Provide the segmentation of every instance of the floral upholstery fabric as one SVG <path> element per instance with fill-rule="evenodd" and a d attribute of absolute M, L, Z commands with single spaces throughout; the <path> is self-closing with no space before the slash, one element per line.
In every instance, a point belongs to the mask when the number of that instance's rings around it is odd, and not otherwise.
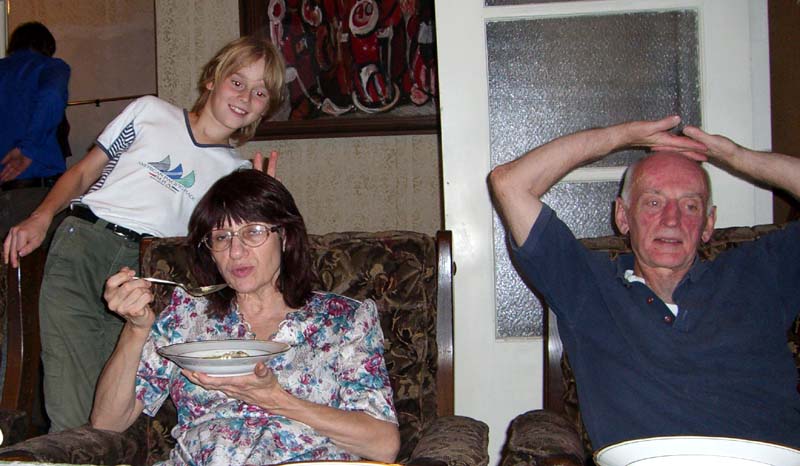
<path fill-rule="evenodd" d="M 534 465 L 567 466 L 578 466 L 584 464 L 584 448 L 572 422 L 559 413 L 543 410 L 534 410 L 517 417 L 513 420 L 508 432 L 508 438 L 502 456 L 501 466 L 527 466 Z"/>
<path fill-rule="evenodd" d="M 591 464 L 592 446 L 581 420 L 575 379 L 565 352 L 560 363 L 564 382 L 564 414 L 571 424 L 571 432 L 560 432 L 558 441 L 554 439 L 550 449 L 544 449 L 537 458 L 562 458 L 562 454 L 569 456 L 572 452 L 565 452 L 560 445 L 571 445 L 576 435 L 583 447 L 587 461 Z M 533 436 L 527 432 L 517 432 L 517 429 L 539 431 L 547 427 L 539 422 L 549 422 L 552 426 L 551 417 L 543 415 L 540 420 L 541 410 L 525 413 L 514 420 L 510 427 L 502 465 L 523 464 L 575 464 L 568 462 L 544 462 L 514 463 L 532 450 L 531 444 L 524 442 Z M 771 224 L 751 227 L 733 227 L 716 229 L 710 241 L 699 248 L 698 255 L 701 260 L 710 260 L 720 253 L 744 242 L 752 241 L 783 226 Z M 600 251 L 607 251 L 612 259 L 631 251 L 627 238 L 622 236 L 608 236 L 595 238 L 586 238 L 581 240 L 586 247 Z M 788 344 L 794 356 L 800 378 L 800 314 L 787 333 Z M 800 382 L 797 389 L 800 391 Z M 513 438 L 515 443 L 510 443 Z"/>
<path fill-rule="evenodd" d="M 385 359 L 393 390 L 401 437 L 401 449 L 398 458 L 407 459 L 423 431 L 436 416 L 436 390 L 435 379 L 437 364 L 436 327 L 436 254 L 434 240 L 430 236 L 408 233 L 380 235 L 344 233 L 310 237 L 319 280 L 315 288 L 340 294 L 359 300 L 370 298 L 377 304 L 385 340 Z"/>
<path fill-rule="evenodd" d="M 428 425 L 422 434 L 409 460 L 415 466 L 475 466 L 486 465 L 488 461 L 486 450 L 488 429 L 476 429 L 474 419 L 462 416 L 443 416 L 435 419 Z"/>
<path fill-rule="evenodd" d="M 12 446 L 3 448 L 2 460 L 6 461 L 17 460 L 25 461 L 29 460 L 56 463 L 81 464 L 100 464 L 99 458 L 120 458 L 120 463 L 131 464 L 136 464 L 137 452 L 138 447 L 133 434 L 136 427 L 143 428 L 143 422 L 138 422 L 125 435 L 94 429 L 88 426 L 84 426 L 60 432 L 40 436 Z M 26 446 L 31 442 L 36 442 L 36 455 L 31 455 Z M 81 444 L 80 448 L 74 447 Z M 141 433 L 139 429 L 135 432 Z M 118 464 L 114 462 L 108 464 Z"/>
<path fill-rule="evenodd" d="M 333 292 L 360 300 L 371 298 L 377 303 L 385 342 L 385 359 L 391 382 L 401 435 L 401 449 L 396 461 L 421 466 L 485 466 L 488 462 L 488 427 L 482 422 L 459 416 L 437 417 L 437 390 L 435 377 L 437 369 L 436 325 L 437 315 L 437 252 L 434 237 L 414 232 L 392 231 L 375 233 L 359 232 L 335 233 L 310 237 L 313 259 L 318 275 L 314 289 Z M 99 446 L 78 437 L 61 438 L 62 442 L 50 440 L 51 434 L 27 441 L 17 450 L 0 449 L 0 460 L 12 457 L 66 462 L 64 442 L 72 442 L 71 450 L 98 448 L 90 462 L 108 464 L 149 464 L 166 457 L 174 442 L 168 433 L 176 421 L 175 407 L 168 399 L 153 419 L 141 416 L 134 426 L 120 436 L 143 445 L 132 450 L 134 456 L 108 456 L 108 446 Z M 141 259 L 143 276 L 152 276 L 196 284 L 188 274 L 188 256 L 183 238 L 168 238 L 155 241 L 152 247 L 144 247 Z M 157 285 L 153 288 L 156 295 L 155 309 L 163 309 L 171 293 L 171 288 Z M 93 435 L 93 429 L 82 427 L 84 435 Z"/>

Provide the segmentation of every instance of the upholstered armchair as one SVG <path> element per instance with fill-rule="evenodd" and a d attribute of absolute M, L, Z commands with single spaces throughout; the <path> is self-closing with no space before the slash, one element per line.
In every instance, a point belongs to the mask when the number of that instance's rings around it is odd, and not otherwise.
<path fill-rule="evenodd" d="M 0 429 L 3 435 L 2 446 L 10 445 L 37 433 L 37 426 L 33 419 L 34 411 L 41 406 L 35 400 L 40 392 L 39 387 L 40 352 L 38 318 L 38 299 L 46 255 L 44 250 L 38 249 L 32 253 L 21 259 L 19 268 L 13 268 L 0 262 L 0 356 L 2 360 L 0 367 L 0 385 L 2 396 L 0 403 Z"/>
<path fill-rule="evenodd" d="M 544 409 L 529 411 L 513 419 L 508 429 L 506 443 L 503 450 L 501 466 L 543 465 L 560 466 L 592 465 L 592 447 L 581 420 L 576 385 L 567 356 L 563 351 L 554 314 L 550 311 L 545 313 L 544 366 Z M 768 232 L 781 227 L 774 225 L 764 225 L 753 227 L 736 227 L 717 229 L 709 242 L 701 247 L 699 254 L 702 260 L 712 259 L 718 254 L 743 242 L 751 241 Z M 596 250 L 607 251 L 613 257 L 631 250 L 625 238 L 618 236 L 582 239 L 587 247 Z M 788 344 L 795 357 L 795 361 L 800 371 L 800 316 L 787 331 Z"/>
<path fill-rule="evenodd" d="M 465 417 L 453 415 L 452 265 L 449 232 L 439 232 L 436 238 L 414 232 L 393 231 L 376 233 L 352 232 L 311 236 L 313 255 L 319 279 L 314 288 L 338 293 L 357 299 L 371 298 L 377 302 L 385 339 L 385 355 L 400 425 L 401 448 L 397 461 L 408 464 L 438 466 L 479 466 L 488 464 L 488 428 L 484 423 Z M 150 464 L 164 458 L 174 443 L 169 431 L 176 423 L 174 405 L 166 402 L 154 419 L 142 415 L 131 428 L 121 434 L 93 429 L 87 425 L 61 433 L 43 436 L 0 450 L 0 459 L 18 459 L 73 463 L 116 464 Z M 188 271 L 187 246 L 182 237 L 143 241 L 141 251 L 142 275 L 194 282 Z M 167 287 L 158 287 L 156 309 L 165 302 L 172 290 Z"/>

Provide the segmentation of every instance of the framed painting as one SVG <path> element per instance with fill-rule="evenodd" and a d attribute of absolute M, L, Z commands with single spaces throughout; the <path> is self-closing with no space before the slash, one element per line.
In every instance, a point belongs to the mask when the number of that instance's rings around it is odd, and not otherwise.
<path fill-rule="evenodd" d="M 256 139 L 283 139 L 436 133 L 439 128 L 433 0 L 240 0 L 240 27 L 242 35 L 261 35 L 270 39 L 282 55 L 287 66 L 284 104 L 270 119 L 262 123 L 256 134 Z"/>

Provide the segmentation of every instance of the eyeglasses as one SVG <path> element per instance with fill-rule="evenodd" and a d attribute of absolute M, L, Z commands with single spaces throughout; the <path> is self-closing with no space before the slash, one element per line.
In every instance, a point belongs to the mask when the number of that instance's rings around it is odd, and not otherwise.
<path fill-rule="evenodd" d="M 215 230 L 205 236 L 202 243 L 211 250 L 217 252 L 225 251 L 231 247 L 233 237 L 236 236 L 245 245 L 249 247 L 258 247 L 266 242 L 270 234 L 280 230 L 281 226 L 271 226 L 260 223 L 253 223 L 242 226 L 236 231 L 227 230 L 223 229 Z"/>

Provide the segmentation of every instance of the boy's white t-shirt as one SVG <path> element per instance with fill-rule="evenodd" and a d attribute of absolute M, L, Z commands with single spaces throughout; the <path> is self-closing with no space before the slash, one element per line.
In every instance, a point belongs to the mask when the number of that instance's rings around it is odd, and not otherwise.
<path fill-rule="evenodd" d="M 161 237 L 187 235 L 189 218 L 198 201 L 216 180 L 239 168 L 251 168 L 251 162 L 242 159 L 234 148 L 228 145 L 199 145 L 192 135 L 187 112 L 155 97 L 147 96 L 134 101 L 106 127 L 96 142 L 110 159 L 100 178 L 80 200 L 100 218 L 141 233 Z"/>

